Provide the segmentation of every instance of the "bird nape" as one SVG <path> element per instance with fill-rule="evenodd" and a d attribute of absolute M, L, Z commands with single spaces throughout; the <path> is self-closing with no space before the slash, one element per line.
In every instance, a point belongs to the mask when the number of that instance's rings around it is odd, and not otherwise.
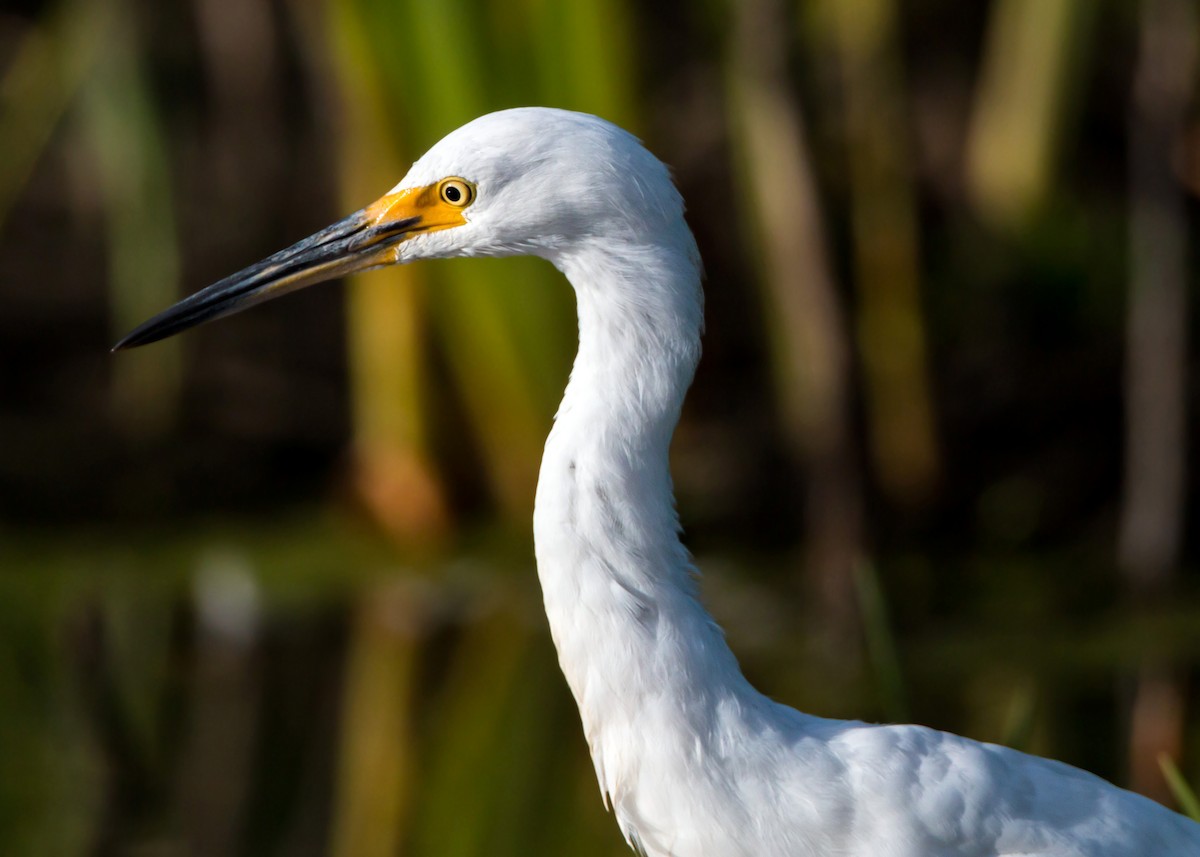
<path fill-rule="evenodd" d="M 488 255 L 536 255 L 551 261 L 568 279 L 577 296 L 580 348 L 541 464 L 534 519 L 537 567 L 559 663 L 575 697 L 600 784 L 629 843 L 650 857 L 798 857 L 835 854 L 844 857 L 1117 857 L 1198 857 L 1200 825 L 1077 768 L 921 727 L 828 720 L 800 713 L 760 694 L 745 680 L 719 629 L 698 601 L 689 556 L 678 540 L 667 449 L 700 353 L 703 302 L 699 253 L 666 168 L 628 133 L 594 116 L 547 108 L 521 108 L 485 115 L 449 134 L 414 164 L 407 176 L 380 200 L 296 245 L 200 291 L 130 332 L 115 348 L 143 345 L 298 288 L 356 271 L 428 258 Z"/>

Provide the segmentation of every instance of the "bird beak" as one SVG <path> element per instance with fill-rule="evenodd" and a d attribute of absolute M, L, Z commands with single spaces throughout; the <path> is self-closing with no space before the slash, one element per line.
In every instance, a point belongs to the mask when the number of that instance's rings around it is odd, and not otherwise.
<path fill-rule="evenodd" d="M 436 191 L 430 187 L 407 189 L 386 195 L 376 202 L 315 234 L 188 297 L 134 329 L 114 346 L 115 351 L 152 343 L 211 320 L 235 313 L 278 296 L 330 279 L 398 262 L 397 246 L 412 235 L 452 225 L 436 202 Z"/>

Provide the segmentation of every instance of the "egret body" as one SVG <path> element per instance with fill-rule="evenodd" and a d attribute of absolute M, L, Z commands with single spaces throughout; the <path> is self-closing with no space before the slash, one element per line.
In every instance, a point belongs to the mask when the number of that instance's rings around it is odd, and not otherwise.
<path fill-rule="evenodd" d="M 561 668 L 575 697 L 601 789 L 629 844 L 653 857 L 1198 857 L 1200 826 L 1163 807 L 1070 766 L 917 726 L 877 726 L 808 716 L 768 699 L 747 683 L 721 632 L 698 600 L 690 557 L 679 541 L 668 463 L 668 445 L 700 354 L 702 303 L 700 256 L 666 168 L 627 133 L 591 115 L 528 107 L 487 115 L 451 133 L 414 164 L 406 178 L 379 201 L 293 247 L 199 292 L 133 331 L 118 347 L 144 344 L 295 288 L 357 270 L 436 257 L 528 254 L 546 258 L 566 276 L 578 296 L 579 350 L 540 467 L 534 522 L 538 573 Z"/>

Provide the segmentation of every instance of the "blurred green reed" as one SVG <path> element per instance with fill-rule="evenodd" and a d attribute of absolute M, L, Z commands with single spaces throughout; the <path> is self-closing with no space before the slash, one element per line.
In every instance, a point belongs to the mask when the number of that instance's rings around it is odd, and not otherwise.
<path fill-rule="evenodd" d="M 839 67 L 849 186 L 855 284 L 858 297 L 856 340 L 862 363 L 863 390 L 868 412 L 871 451 L 881 487 L 897 505 L 919 505 L 932 497 L 940 465 L 929 387 L 925 322 L 921 307 L 919 243 L 913 163 L 905 131 L 911 121 L 899 46 L 900 10 L 895 0 L 828 0 L 820 6 L 825 26 L 812 31 L 834 47 Z"/>
<path fill-rule="evenodd" d="M 0 81 L 0 137 L 5 155 L 0 160 L 0 224 L 1 228 L 44 151 L 75 105 L 79 119 L 71 129 L 83 143 L 76 157 L 74 181 L 87 184 L 92 176 L 102 197 L 106 226 L 111 331 L 113 339 L 179 296 L 179 265 L 167 155 L 156 103 L 149 90 L 137 19 L 126 0 L 59 0 L 46 15 L 43 23 L 22 34 L 21 42 Z M 156 355 L 120 356 L 114 363 L 111 407 L 115 421 L 133 435 L 162 433 L 173 418 L 181 383 L 178 344 L 172 344 Z"/>
<path fill-rule="evenodd" d="M 360 4 L 367 48 L 354 53 L 355 61 L 377 65 L 385 93 L 384 105 L 404 138 L 383 143 L 411 159 L 447 131 L 492 108 L 540 101 L 620 117 L 634 114 L 622 45 L 630 44 L 630 35 L 618 31 L 620 3 L 516 4 L 503 8 L 473 0 L 434 3 L 410 2 Z M 574 347 L 572 297 L 555 271 L 537 259 L 463 261 L 428 267 L 425 294 L 441 350 L 463 402 L 491 494 L 506 517 L 514 523 L 528 521 L 542 442 L 562 386 Z M 396 50 L 391 34 L 405 32 L 406 51 Z M 511 38 L 489 38 L 494 23 Z M 341 97 L 353 101 L 359 93 L 348 89 Z"/>
<path fill-rule="evenodd" d="M 861 495 L 851 425 L 851 386 L 849 333 L 831 263 L 827 227 L 821 211 L 801 101 L 787 74 L 787 49 L 792 40 L 780 0 L 746 0 L 733 8 L 733 25 L 726 65 L 729 123 L 740 189 L 741 237 L 751 249 L 766 315 L 763 333 L 768 345 L 774 393 L 791 465 L 805 476 L 803 513 L 793 513 L 798 527 L 806 536 L 801 566 L 815 598 L 808 616 L 831 659 L 839 662 L 838 675 L 852 676 L 858 668 L 861 645 L 853 572 L 863 550 Z"/>
<path fill-rule="evenodd" d="M 449 526 L 449 510 L 429 439 L 432 423 L 426 335 L 425 266 L 402 266 L 351 278 L 347 294 L 347 341 L 350 365 L 355 485 L 366 507 L 392 534 L 408 544 L 437 541 Z M 309 33 L 307 43 L 310 53 L 331 55 L 337 75 L 337 104 L 329 107 L 342 113 L 338 153 L 344 209 L 353 211 L 385 192 L 406 170 L 400 131 L 384 68 L 372 52 L 368 32 L 372 25 L 357 3 L 329 3 L 326 10 L 330 26 Z"/>
<path fill-rule="evenodd" d="M 886 599 L 876 569 L 869 563 L 862 563 L 854 569 L 854 580 L 863 621 L 866 650 L 874 672 L 874 682 L 879 691 L 882 712 L 889 722 L 908 722 L 911 717 L 896 641 L 892 630 Z"/>
<path fill-rule="evenodd" d="M 103 27 L 106 16 L 81 14 L 83 4 L 62 0 L 23 34 L 0 78 L 0 138 L 4 143 L 4 158 L 0 158 L 0 227 L 5 223 L 51 138 L 88 77 L 104 46 Z M 96 3 L 91 9 L 103 11 L 104 6 Z"/>
<path fill-rule="evenodd" d="M 401 852 L 405 831 L 412 821 L 411 796 L 420 786 L 413 719 L 417 704 L 416 670 L 422 627 L 427 624 L 427 606 L 420 601 L 420 590 L 404 586 L 402 581 L 365 589 L 351 615 L 351 637 L 342 687 L 336 785 L 330 853 L 335 857 L 387 857 Z"/>
<path fill-rule="evenodd" d="M 89 20 L 100 47 L 91 73 L 80 91 L 84 132 L 92 150 L 97 180 L 103 194 L 106 219 L 112 335 L 114 339 L 180 297 L 179 257 L 168 158 L 155 100 L 150 91 L 137 19 L 128 0 L 101 0 L 80 4 L 74 14 Z M 180 345 L 176 340 L 153 354 L 133 352 L 114 357 L 111 404 L 116 421 L 135 434 L 162 434 L 174 417 L 182 384 Z"/>
<path fill-rule="evenodd" d="M 1175 763 L 1167 753 L 1159 754 L 1158 761 L 1167 782 L 1179 805 L 1182 812 L 1200 823 L 1200 798 L 1188 783 Z"/>
<path fill-rule="evenodd" d="M 1053 189 L 1058 155 L 1076 112 L 1071 105 L 1081 88 L 1095 4 L 1082 0 L 998 0 L 992 4 L 966 151 L 966 180 L 976 208 L 989 220 L 1016 229 L 1027 223 Z"/>

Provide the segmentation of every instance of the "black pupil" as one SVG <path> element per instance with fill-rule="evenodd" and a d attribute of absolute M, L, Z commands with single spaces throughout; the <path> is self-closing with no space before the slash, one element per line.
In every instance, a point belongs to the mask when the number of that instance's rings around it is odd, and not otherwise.
<path fill-rule="evenodd" d="M 451 185 L 444 190 L 445 198 L 449 201 L 455 203 L 461 200 L 462 196 L 461 190 L 457 186 Z"/>

